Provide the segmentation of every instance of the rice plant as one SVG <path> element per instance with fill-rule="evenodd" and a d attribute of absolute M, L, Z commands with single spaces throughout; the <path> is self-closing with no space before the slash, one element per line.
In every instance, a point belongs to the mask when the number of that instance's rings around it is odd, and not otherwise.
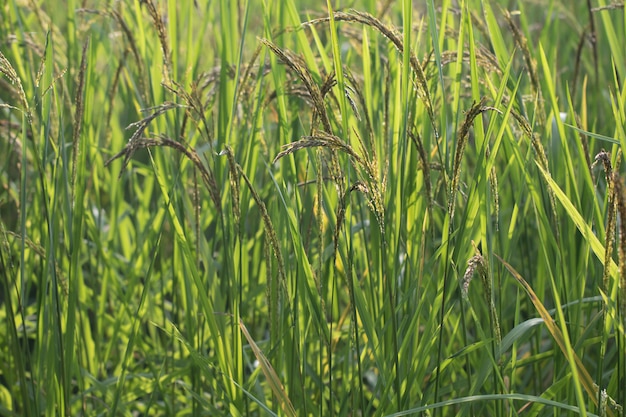
<path fill-rule="evenodd" d="M 0 276 L 0 415 L 418 416 L 531 415 L 623 416 L 626 398 L 626 192 L 621 161 L 626 142 L 626 19 L 623 2 L 544 0 L 523 1 L 467 0 L 315 2 L 302 0 L 218 2 L 135 0 L 52 3 L 11 0 L 0 4 Z"/>

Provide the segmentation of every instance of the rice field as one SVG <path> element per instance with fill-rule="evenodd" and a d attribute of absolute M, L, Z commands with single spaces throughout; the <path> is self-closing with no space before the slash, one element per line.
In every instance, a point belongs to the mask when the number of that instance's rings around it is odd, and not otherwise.
<path fill-rule="evenodd" d="M 626 390 L 626 200 L 622 149 L 626 149 L 626 12 L 623 2 L 547 0 L 306 1 L 302 0 L 177 1 L 135 0 L 65 2 L 10 0 L 0 3 L 0 416 L 625 416 Z"/>

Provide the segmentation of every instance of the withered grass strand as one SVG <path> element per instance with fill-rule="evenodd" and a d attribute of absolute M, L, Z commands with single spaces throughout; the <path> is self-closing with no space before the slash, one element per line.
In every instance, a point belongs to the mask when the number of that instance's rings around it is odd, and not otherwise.
<path fill-rule="evenodd" d="M 114 110 L 115 109 L 114 102 L 118 88 L 121 73 L 123 68 L 124 68 L 125 62 L 129 52 L 126 50 L 123 55 L 118 64 L 114 74 L 110 89 L 107 94 L 108 100 L 108 107 L 105 118 L 105 126 L 107 127 L 106 134 L 108 139 L 112 133 L 111 129 L 109 128 Z"/>
<path fill-rule="evenodd" d="M 591 9 L 592 12 L 598 12 L 602 11 L 611 10 L 623 9 L 624 7 L 624 2 L 619 3 L 619 2 L 610 3 L 612 4 L 596 7 Z"/>
<path fill-rule="evenodd" d="M 374 28 L 394 44 L 397 50 L 402 54 L 404 50 L 404 46 L 401 34 L 394 28 L 386 25 L 376 18 L 368 13 L 352 10 L 348 13 L 338 11 L 334 12 L 334 21 L 355 22 Z M 438 137 L 438 131 L 436 125 L 436 120 L 434 114 L 433 106 L 428 87 L 428 83 L 423 69 L 421 64 L 414 53 L 410 52 L 410 65 L 416 76 L 416 80 L 414 82 L 418 95 L 426 108 L 435 135 Z M 328 22 L 330 17 L 321 18 L 302 23 L 302 27 Z"/>
<path fill-rule="evenodd" d="M 588 36 L 586 32 L 586 27 L 580 35 L 579 41 L 577 45 L 574 62 L 574 67 L 571 85 L 574 90 L 573 97 L 576 97 L 576 91 L 578 91 L 576 88 L 578 81 L 583 48 L 586 40 L 587 40 Z"/>
<path fill-rule="evenodd" d="M 74 122 L 72 144 L 72 166 L 71 183 L 72 201 L 74 201 L 75 186 L 77 171 L 77 167 L 79 152 L 79 145 L 84 109 L 84 91 L 87 60 L 87 48 L 89 44 L 89 39 L 87 39 L 83 45 L 82 54 L 75 99 L 76 106 L 74 118 Z"/>
<path fill-rule="evenodd" d="M 519 48 L 521 49 L 525 65 L 530 78 L 532 92 L 536 106 L 538 121 L 541 126 L 545 126 L 546 122 L 546 117 L 545 112 L 537 68 L 537 64 L 530 52 L 528 45 L 527 39 L 513 20 L 509 11 L 500 7 L 500 9 L 513 35 L 515 41 Z"/>

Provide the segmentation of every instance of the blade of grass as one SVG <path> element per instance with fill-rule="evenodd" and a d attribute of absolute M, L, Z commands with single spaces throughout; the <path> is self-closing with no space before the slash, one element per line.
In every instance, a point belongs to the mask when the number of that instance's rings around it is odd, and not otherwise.
<path fill-rule="evenodd" d="M 298 415 L 285 390 L 277 374 L 269 361 L 255 342 L 249 333 L 243 321 L 239 321 L 239 326 L 241 330 L 253 351 L 266 378 L 269 381 L 271 390 L 279 400 L 281 407 L 287 416 L 291 416 L 295 417 Z"/>
<path fill-rule="evenodd" d="M 513 267 L 497 255 L 493 254 L 505 267 L 525 290 L 536 310 L 543 320 L 546 327 L 561 350 L 564 355 L 568 357 L 572 371 L 575 384 L 581 383 L 594 404 L 598 406 L 596 389 L 593 380 L 579 357 L 573 350 L 567 334 L 562 332 L 563 326 L 561 322 L 561 328 L 557 327 L 556 323 L 542 303 L 537 297 L 531 286 L 524 279 Z M 580 408 L 581 416 L 589 415 L 585 408 Z M 577 398 L 580 407 L 584 406 L 584 402 L 581 398 Z M 609 415 L 613 416 L 612 410 L 608 410 Z"/>

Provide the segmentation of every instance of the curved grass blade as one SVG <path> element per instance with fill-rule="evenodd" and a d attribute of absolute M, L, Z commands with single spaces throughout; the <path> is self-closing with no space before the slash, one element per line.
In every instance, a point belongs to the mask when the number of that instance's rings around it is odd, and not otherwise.
<path fill-rule="evenodd" d="M 295 417 L 298 415 L 285 390 L 279 378 L 271 364 L 251 336 L 242 320 L 239 320 L 239 327 L 250 345 L 269 384 L 272 391 L 280 401 L 280 404 L 284 412 L 291 417 Z"/>
<path fill-rule="evenodd" d="M 387 415 L 384 417 L 399 417 L 416 414 L 435 409 L 441 409 L 455 405 L 470 403 L 487 401 L 510 400 L 515 400 L 542 404 L 546 406 L 569 411 L 580 414 L 582 414 L 580 408 L 578 407 L 562 403 L 531 395 L 527 395 L 514 393 L 515 394 L 499 394 L 479 395 L 457 398 L 428 405 L 418 407 L 392 414 Z M 586 413 L 590 417 L 598 417 L 596 414 Z"/>
<path fill-rule="evenodd" d="M 556 197 L 564 207 L 567 213 L 580 232 L 587 241 L 594 253 L 602 263 L 604 266 L 605 260 L 605 250 L 603 245 L 594 233 L 591 227 L 584 220 L 582 216 L 565 193 L 544 169 L 539 162 L 536 162 L 537 166 Z M 610 270 L 612 276 L 617 276 L 617 266 L 614 261 L 611 261 Z"/>
<path fill-rule="evenodd" d="M 563 353 L 567 357 L 572 356 L 575 362 L 571 364 L 573 371 L 577 372 L 580 381 L 595 405 L 597 405 L 598 396 L 596 391 L 596 387 L 589 373 L 576 353 L 572 350 L 570 345 L 544 305 L 539 299 L 532 288 L 524 278 L 509 264 L 496 254 L 493 254 L 513 276 L 523 288 L 526 292 L 538 313 L 544 321 L 547 329 Z M 591 415 L 582 409 L 582 415 Z M 608 410 L 610 416 L 614 416 L 610 409 Z"/>

